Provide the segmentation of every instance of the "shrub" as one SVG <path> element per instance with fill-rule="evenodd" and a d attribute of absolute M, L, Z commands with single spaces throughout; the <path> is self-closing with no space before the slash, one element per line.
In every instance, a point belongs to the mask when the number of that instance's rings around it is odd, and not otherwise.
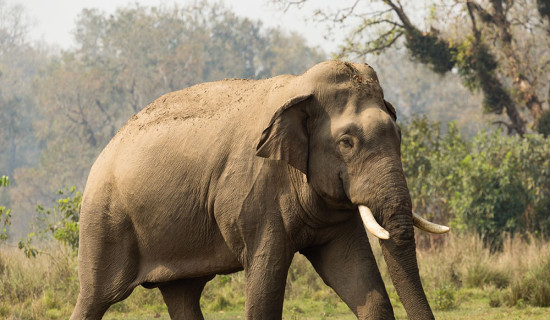
<path fill-rule="evenodd" d="M 455 294 L 454 289 L 450 286 L 443 286 L 435 291 L 434 305 L 435 309 L 440 310 L 448 310 L 452 309 L 456 306 L 455 303 Z"/>
<path fill-rule="evenodd" d="M 511 285 L 510 289 L 509 304 L 514 305 L 525 303 L 540 307 L 550 307 L 550 254 L 548 254 L 542 259 L 542 263 L 533 265 L 531 267 L 526 273 L 524 277 L 520 277 Z"/>
<path fill-rule="evenodd" d="M 493 308 L 497 308 L 501 306 L 502 304 L 502 295 L 500 291 L 492 291 L 489 296 L 489 306 Z"/>

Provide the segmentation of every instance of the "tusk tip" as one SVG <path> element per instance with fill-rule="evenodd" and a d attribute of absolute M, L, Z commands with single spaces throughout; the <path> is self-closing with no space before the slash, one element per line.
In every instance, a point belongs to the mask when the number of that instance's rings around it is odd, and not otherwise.
<path fill-rule="evenodd" d="M 422 227 L 414 226 L 421 230 L 431 233 L 436 234 L 441 234 L 448 233 L 450 230 L 450 228 L 445 226 L 443 226 L 440 228 L 436 230 L 432 229 L 430 230 L 426 230 L 426 229 Z"/>
<path fill-rule="evenodd" d="M 446 233 L 450 231 L 449 227 L 433 223 L 421 217 L 421 216 L 414 212 L 412 212 L 414 225 L 415 226 L 420 229 L 431 233 L 439 234 Z"/>
<path fill-rule="evenodd" d="M 389 232 L 386 230 L 376 222 L 371 210 L 367 207 L 363 205 L 359 205 L 358 207 L 360 214 L 362 220 L 366 229 L 372 234 L 378 238 L 384 240 L 386 240 L 390 238 Z"/>
<path fill-rule="evenodd" d="M 369 228 L 370 233 L 376 237 L 382 240 L 388 240 L 390 237 L 389 232 L 381 227 L 379 228 L 373 229 L 375 228 Z"/>
<path fill-rule="evenodd" d="M 373 235 L 378 238 L 382 240 L 388 240 L 390 237 L 390 235 L 388 231 L 381 227 L 377 228 L 373 228 L 367 228 L 367 230 Z"/>

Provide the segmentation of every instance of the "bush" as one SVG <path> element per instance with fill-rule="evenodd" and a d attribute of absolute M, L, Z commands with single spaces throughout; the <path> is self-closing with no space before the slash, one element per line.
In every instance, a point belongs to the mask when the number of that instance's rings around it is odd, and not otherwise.
<path fill-rule="evenodd" d="M 494 290 L 493 292 L 492 290 L 489 296 L 489 306 L 493 308 L 497 308 L 501 306 L 502 305 L 502 301 L 503 299 L 501 291 Z"/>
<path fill-rule="evenodd" d="M 435 291 L 434 305 L 435 309 L 440 310 L 449 310 L 454 308 L 455 306 L 455 294 L 454 289 L 450 286 L 445 286 L 440 288 Z"/>
<path fill-rule="evenodd" d="M 446 133 L 442 133 L 440 123 L 429 122 L 426 118 L 415 118 L 410 123 L 402 125 L 402 158 L 404 171 L 413 203 L 413 209 L 435 222 L 447 224 L 452 213 L 449 204 L 449 199 L 453 191 L 459 184 L 457 171 L 459 163 L 466 155 L 470 146 L 466 140 L 461 136 L 455 123 L 448 124 Z"/>
<path fill-rule="evenodd" d="M 462 137 L 455 124 L 449 123 L 446 132 L 442 132 L 440 124 L 417 118 L 403 125 L 402 156 L 404 170 L 413 202 L 413 209 L 438 223 L 450 223 L 454 232 L 466 233 L 474 230 L 494 249 L 502 248 L 503 234 L 510 233 L 546 235 L 550 230 L 550 138 L 544 138 L 540 135 L 512 136 L 503 136 L 499 131 L 491 133 L 482 132 L 469 141 Z"/>

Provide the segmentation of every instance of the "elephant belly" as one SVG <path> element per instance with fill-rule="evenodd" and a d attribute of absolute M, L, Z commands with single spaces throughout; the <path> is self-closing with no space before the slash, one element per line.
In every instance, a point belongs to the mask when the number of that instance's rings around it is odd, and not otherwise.
<path fill-rule="evenodd" d="M 208 243 L 201 241 L 178 245 L 167 245 L 163 248 L 159 249 L 162 244 L 154 245 L 145 250 L 142 250 L 139 276 L 138 278 L 140 283 L 161 283 L 184 278 L 194 278 L 212 275 L 230 273 L 242 270 L 242 266 L 220 236 L 214 238 L 208 239 Z"/>
<path fill-rule="evenodd" d="M 196 223 L 191 226 L 174 224 L 165 226 L 162 230 L 155 230 L 147 233 L 153 239 L 143 238 L 138 242 L 140 247 L 140 270 L 139 283 L 161 283 L 184 278 L 193 278 L 211 275 L 231 273 L 243 269 L 241 265 L 231 250 L 229 249 L 219 231 L 214 228 L 206 227 Z"/>

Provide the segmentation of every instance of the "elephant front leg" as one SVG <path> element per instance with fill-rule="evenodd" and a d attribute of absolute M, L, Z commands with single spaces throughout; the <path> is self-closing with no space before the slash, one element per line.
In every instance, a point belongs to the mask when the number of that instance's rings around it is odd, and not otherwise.
<path fill-rule="evenodd" d="M 246 284 L 246 299 L 245 306 L 247 319 L 281 319 L 286 281 L 288 271 L 293 255 L 279 245 L 268 242 L 258 247 L 254 254 L 250 256 L 245 266 Z"/>
<path fill-rule="evenodd" d="M 332 240 L 324 245 L 308 248 L 301 251 L 310 261 L 325 283 L 330 286 L 349 307 L 359 319 L 395 319 L 392 307 L 379 271 L 365 231 L 360 221 L 352 221 L 346 225 L 343 225 Z"/>

